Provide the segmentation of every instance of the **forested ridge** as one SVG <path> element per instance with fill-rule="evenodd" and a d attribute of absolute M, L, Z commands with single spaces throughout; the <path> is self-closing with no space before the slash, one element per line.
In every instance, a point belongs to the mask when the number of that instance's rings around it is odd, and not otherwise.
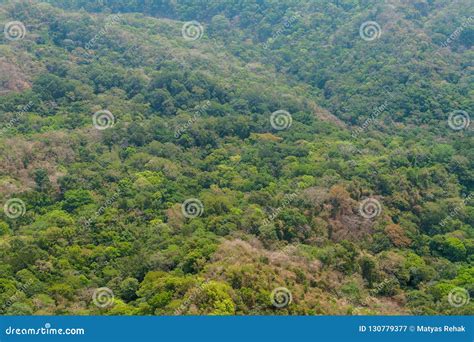
<path fill-rule="evenodd" d="M 50 1 L 2 1 L 0 9 L 0 117 L 0 313 L 4 315 L 173 315 L 177 314 L 298 315 L 423 314 L 474 315 L 474 199 L 474 142 L 470 120 L 473 110 L 473 18 L 471 1 L 272 0 L 218 1 L 118 1 L 54 0 Z M 374 32 L 362 30 L 366 22 Z"/>

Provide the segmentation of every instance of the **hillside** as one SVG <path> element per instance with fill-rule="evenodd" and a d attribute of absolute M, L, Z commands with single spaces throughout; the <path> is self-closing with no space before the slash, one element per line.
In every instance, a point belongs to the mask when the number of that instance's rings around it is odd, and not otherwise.
<path fill-rule="evenodd" d="M 306 315 L 474 314 L 474 200 L 474 141 L 469 116 L 473 111 L 473 19 L 470 1 L 308 1 L 107 1 L 8 1 L 0 4 L 0 21 L 5 29 L 0 38 L 0 202 L 4 208 L 0 213 L 0 312 L 5 315 L 171 315 L 175 314 Z M 375 22 L 375 32 L 360 30 L 362 22 Z"/>

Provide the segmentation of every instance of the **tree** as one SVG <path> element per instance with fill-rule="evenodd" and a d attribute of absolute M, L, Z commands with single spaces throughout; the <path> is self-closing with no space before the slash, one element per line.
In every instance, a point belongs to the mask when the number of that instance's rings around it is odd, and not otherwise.
<path fill-rule="evenodd" d="M 46 192 L 50 190 L 52 186 L 48 176 L 47 170 L 41 168 L 39 169 L 35 169 L 34 172 L 34 180 L 36 184 L 37 190 L 40 192 Z"/>
<path fill-rule="evenodd" d="M 120 292 L 121 296 L 124 300 L 129 301 L 136 299 L 137 297 L 136 291 L 138 290 L 139 286 L 139 282 L 138 280 L 134 278 L 128 277 L 121 282 L 120 287 Z"/>
<path fill-rule="evenodd" d="M 65 192 L 64 196 L 63 207 L 66 210 L 70 212 L 82 206 L 87 204 L 92 203 L 92 197 L 89 191 L 87 190 L 70 190 L 66 192 Z"/>
<path fill-rule="evenodd" d="M 430 248 L 434 254 L 438 254 L 443 256 L 452 261 L 462 261 L 466 259 L 466 248 L 461 240 L 457 238 L 444 235 L 435 235 L 430 242 Z"/>
<path fill-rule="evenodd" d="M 374 282 L 378 281 L 377 267 L 376 263 L 374 259 L 368 256 L 364 256 L 359 260 L 360 268 L 361 266 L 362 277 L 367 281 L 370 288 L 373 287 Z"/>

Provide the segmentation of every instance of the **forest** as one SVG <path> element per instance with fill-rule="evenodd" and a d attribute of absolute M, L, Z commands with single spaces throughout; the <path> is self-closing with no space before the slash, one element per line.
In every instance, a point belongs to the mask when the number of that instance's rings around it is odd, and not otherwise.
<path fill-rule="evenodd" d="M 471 1 L 413 0 L 206 0 L 98 0 L 9 0 L 0 2 L 0 154 L 0 315 L 474 315 L 474 134 L 470 118 L 474 108 L 474 20 Z"/>

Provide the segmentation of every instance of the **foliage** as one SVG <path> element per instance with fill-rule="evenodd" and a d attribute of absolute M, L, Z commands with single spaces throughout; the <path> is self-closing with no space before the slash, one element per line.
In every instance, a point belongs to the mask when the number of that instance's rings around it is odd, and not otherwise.
<path fill-rule="evenodd" d="M 25 213 L 15 219 L 0 211 L 0 313 L 10 315 L 105 314 L 109 315 L 230 314 L 474 314 L 473 303 L 457 308 L 448 303 L 449 292 L 459 286 L 474 296 L 474 207 L 471 195 L 474 184 L 474 144 L 470 130 L 454 131 L 446 122 L 453 109 L 473 113 L 470 67 L 472 59 L 472 29 L 467 27 L 447 49 L 439 49 L 469 11 L 469 2 L 464 0 L 453 6 L 437 0 L 406 2 L 392 6 L 376 1 L 175 1 L 116 1 L 54 0 L 47 3 L 13 2 L 2 4 L 1 21 L 21 20 L 29 29 L 23 41 L 0 40 L 0 197 L 2 205 L 12 197 L 25 202 Z M 375 19 L 384 29 L 380 39 L 368 43 L 359 37 L 360 23 Z M 199 20 L 205 28 L 203 38 L 189 43 L 181 35 L 182 21 Z M 279 109 L 290 112 L 293 124 L 283 131 L 272 128 L 270 115 Z M 293 302 L 281 309 L 272 305 L 271 292 L 282 286 L 291 291 Z M 112 305 L 101 308 L 93 303 L 93 291 L 107 286 L 114 294 Z M 372 219 L 360 215 L 360 204 L 367 198 L 378 200 L 382 210 Z M 102 131 L 93 126 L 93 115 L 103 109 L 113 114 L 113 125 Z M 197 198 L 203 211 L 193 217 L 183 214 L 182 203 Z M 366 128 L 363 123 L 383 104 L 383 112 Z M 111 15 L 120 13 L 119 21 L 104 28 Z"/>

